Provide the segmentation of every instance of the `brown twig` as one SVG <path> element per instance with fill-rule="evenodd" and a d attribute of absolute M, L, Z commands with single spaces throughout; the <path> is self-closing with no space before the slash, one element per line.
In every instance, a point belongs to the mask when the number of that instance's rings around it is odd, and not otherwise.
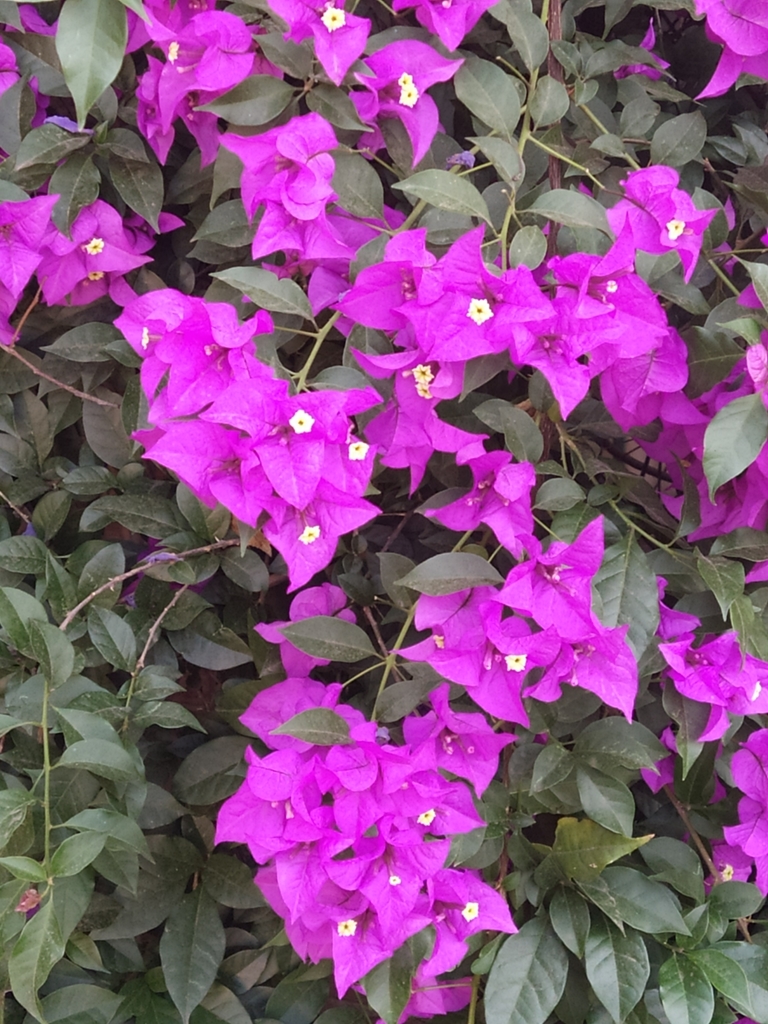
<path fill-rule="evenodd" d="M 670 784 L 666 784 L 662 787 L 680 818 L 711 875 L 715 886 L 721 884 L 725 881 L 720 871 L 717 867 L 708 850 L 692 823 L 687 809 L 678 798 Z M 748 928 L 747 919 L 739 918 L 736 924 L 747 942 L 751 943 L 752 941 Z"/>
<path fill-rule="evenodd" d="M 2 350 L 19 361 L 32 372 L 37 376 L 72 394 L 81 399 L 101 406 L 113 408 L 121 408 L 117 404 L 99 398 L 79 390 L 51 376 L 22 356 L 18 349 L 11 347 L 6 347 Z"/>
<path fill-rule="evenodd" d="M 38 303 L 41 295 L 41 286 L 39 286 L 32 300 L 27 308 L 22 315 L 15 329 L 12 337 L 10 343 L 11 346 L 15 345 L 26 321 L 29 316 Z"/>
<path fill-rule="evenodd" d="M 31 519 L 22 509 L 15 504 L 0 490 L 0 498 L 11 508 L 14 513 L 28 525 L 31 525 Z"/>
<path fill-rule="evenodd" d="M 407 523 L 414 514 L 412 508 L 405 513 L 401 515 L 403 516 L 388 537 L 380 552 L 378 553 L 386 553 L 389 549 L 391 545 L 397 538 Z"/>
<path fill-rule="evenodd" d="M 389 651 L 384 641 L 372 612 L 369 606 L 363 606 L 363 612 L 371 627 L 380 650 L 385 660 L 389 657 Z M 399 681 L 403 681 L 403 676 L 394 664 L 392 668 L 392 673 Z"/>
<path fill-rule="evenodd" d="M 80 611 L 93 601 L 96 597 L 117 585 L 135 576 L 146 572 L 153 564 L 157 564 L 157 555 L 155 554 L 132 569 L 110 579 L 89 594 L 70 611 L 66 615 L 59 626 L 60 630 L 65 631 Z M 167 552 L 168 555 L 173 555 L 169 562 L 174 563 L 182 561 L 186 558 L 240 545 L 240 538 L 220 541 L 204 546 L 177 553 L 173 552 Z"/>

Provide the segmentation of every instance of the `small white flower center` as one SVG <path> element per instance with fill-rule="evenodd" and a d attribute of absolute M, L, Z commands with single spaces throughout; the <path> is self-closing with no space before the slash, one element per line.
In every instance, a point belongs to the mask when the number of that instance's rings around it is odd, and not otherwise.
<path fill-rule="evenodd" d="M 168 62 L 173 63 L 177 60 L 179 52 L 179 45 L 178 41 L 173 41 L 169 44 L 168 51 Z"/>
<path fill-rule="evenodd" d="M 432 395 L 429 386 L 434 379 L 434 375 L 429 364 L 418 364 L 412 371 L 416 385 L 417 394 L 421 397 L 427 399 L 431 399 Z"/>
<path fill-rule="evenodd" d="M 87 280 L 91 282 L 101 280 L 104 276 L 104 271 L 93 271 L 88 273 Z"/>
<path fill-rule="evenodd" d="M 436 811 L 433 809 L 429 809 L 418 816 L 417 821 L 420 825 L 428 826 L 432 824 L 436 816 Z"/>
<path fill-rule="evenodd" d="M 355 935 L 357 928 L 357 923 L 355 919 L 349 919 L 345 921 L 339 922 L 337 926 L 337 931 L 340 936 L 349 937 Z"/>
<path fill-rule="evenodd" d="M 505 663 L 508 671 L 521 672 L 525 669 L 527 661 L 527 656 L 524 654 L 510 654 L 505 657 Z"/>
<path fill-rule="evenodd" d="M 479 916 L 479 904 L 476 902 L 467 902 L 464 908 L 462 909 L 461 914 L 468 923 L 474 920 Z"/>
<path fill-rule="evenodd" d="M 389 878 L 389 884 L 392 886 L 397 886 L 401 884 L 402 880 L 398 875 L 392 874 Z"/>
<path fill-rule="evenodd" d="M 403 72 L 398 80 L 398 84 L 401 90 L 399 100 L 400 104 L 410 108 L 414 107 L 419 98 L 419 92 L 415 84 L 412 76 L 406 72 Z"/>
<path fill-rule="evenodd" d="M 442 650 L 445 646 L 445 639 L 443 635 L 433 634 L 433 640 L 437 648 Z"/>
<path fill-rule="evenodd" d="M 684 232 L 686 228 L 686 224 L 684 221 L 677 219 L 673 219 L 666 223 L 666 230 L 671 241 L 676 241 Z"/>
<path fill-rule="evenodd" d="M 351 442 L 348 449 L 349 459 L 353 461 L 361 461 L 365 459 L 367 455 L 370 446 L 366 443 L 361 441 Z"/>
<path fill-rule="evenodd" d="M 309 433 L 315 423 L 315 419 L 309 414 L 302 410 L 298 410 L 289 420 L 289 424 L 297 434 Z"/>
<path fill-rule="evenodd" d="M 726 864 L 722 869 L 720 873 L 722 877 L 723 881 L 729 881 L 733 879 L 734 869 L 732 865 Z"/>
<path fill-rule="evenodd" d="M 298 538 L 300 542 L 306 545 L 313 543 L 321 536 L 321 530 L 319 526 L 306 526 Z"/>
<path fill-rule="evenodd" d="M 762 686 L 760 682 L 756 682 L 754 690 L 751 697 L 751 700 L 756 700 L 762 691 Z"/>
<path fill-rule="evenodd" d="M 472 299 L 467 310 L 467 316 L 477 324 L 481 325 L 494 316 L 493 310 L 491 308 L 489 302 L 485 299 Z"/>
<path fill-rule="evenodd" d="M 150 340 L 150 338 L 148 329 L 145 325 L 142 330 L 141 341 L 141 345 L 142 349 L 147 350 Z"/>
<path fill-rule="evenodd" d="M 612 279 L 607 281 L 605 286 L 606 290 L 609 294 L 615 294 L 618 290 L 618 283 Z"/>
<path fill-rule="evenodd" d="M 90 255 L 99 255 L 104 249 L 105 244 L 103 239 L 94 236 L 92 239 L 81 247 L 84 252 Z"/>
<path fill-rule="evenodd" d="M 346 20 L 345 11 L 330 4 L 325 10 L 321 17 L 321 20 L 328 31 L 333 32 L 345 26 Z"/>

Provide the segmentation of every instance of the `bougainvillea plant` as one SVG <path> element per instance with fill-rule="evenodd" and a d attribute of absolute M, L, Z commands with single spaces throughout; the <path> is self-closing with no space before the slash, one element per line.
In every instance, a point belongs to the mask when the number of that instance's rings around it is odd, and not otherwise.
<path fill-rule="evenodd" d="M 403 1024 L 413 1018 L 447 1018 L 449 1024 L 768 1024 L 768 44 L 767 0 L 158 0 L 0 1 L 0 1024 Z"/>

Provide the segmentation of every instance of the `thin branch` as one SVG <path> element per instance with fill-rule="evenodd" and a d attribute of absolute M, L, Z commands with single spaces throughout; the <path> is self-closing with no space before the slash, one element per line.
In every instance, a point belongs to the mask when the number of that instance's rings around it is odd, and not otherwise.
<path fill-rule="evenodd" d="M 78 603 L 65 617 L 59 626 L 60 630 L 65 631 L 79 612 L 101 594 L 113 588 L 118 584 L 143 573 L 158 561 L 156 552 L 134 568 L 108 580 Z M 240 545 L 240 538 L 220 541 L 208 545 L 178 553 L 172 552 L 166 552 L 169 562 L 175 563 L 188 558 L 218 550 Z"/>
<path fill-rule="evenodd" d="M 31 519 L 24 511 L 10 500 L 4 492 L 0 491 L 0 497 L 16 515 L 28 525 L 31 525 Z"/>
<path fill-rule="evenodd" d="M 369 606 L 363 606 L 362 610 L 371 627 L 380 650 L 384 656 L 385 662 L 389 657 L 389 652 L 371 610 Z M 392 668 L 392 673 L 399 681 L 403 681 L 403 676 L 394 664 Z"/>
<path fill-rule="evenodd" d="M 42 292 L 41 286 L 39 286 L 34 296 L 29 305 L 22 315 L 15 329 L 9 345 L 11 346 L 15 345 L 26 321 L 29 316 L 38 303 Z"/>
<path fill-rule="evenodd" d="M 57 387 L 68 392 L 83 400 L 88 401 L 101 406 L 113 408 L 121 408 L 116 403 L 110 402 L 79 390 L 61 381 L 46 373 L 28 360 L 14 347 L 9 347 L 5 346 L 3 351 L 20 362 L 37 376 L 53 384 Z"/>

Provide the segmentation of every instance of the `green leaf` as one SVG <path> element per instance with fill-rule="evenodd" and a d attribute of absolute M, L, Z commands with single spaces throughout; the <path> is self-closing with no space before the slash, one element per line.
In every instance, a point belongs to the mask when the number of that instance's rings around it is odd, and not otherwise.
<path fill-rule="evenodd" d="M 583 809 L 591 819 L 610 831 L 629 837 L 632 833 L 635 813 L 635 804 L 630 790 L 621 781 L 587 765 L 583 765 L 577 768 L 576 782 Z"/>
<path fill-rule="evenodd" d="M 573 769 L 575 763 L 572 753 L 556 743 L 548 743 L 541 751 L 537 757 L 532 770 L 530 789 L 531 794 L 543 792 L 554 787 L 567 778 Z"/>
<path fill-rule="evenodd" d="M 754 288 L 758 298 L 764 310 L 768 310 L 768 265 L 757 262 L 740 261 L 749 274 Z"/>
<path fill-rule="evenodd" d="M 434 169 L 417 172 L 401 182 L 395 183 L 392 187 L 407 193 L 440 209 L 476 217 L 490 223 L 490 217 L 487 205 L 480 192 L 466 178 L 462 178 L 447 171 Z"/>
<path fill-rule="evenodd" d="M 651 877 L 655 880 L 668 883 L 678 891 L 699 903 L 704 900 L 703 873 L 700 859 L 692 849 L 683 842 L 667 837 L 661 836 L 653 839 L 640 849 L 640 854 L 647 865 L 654 873 Z"/>
<path fill-rule="evenodd" d="M 702 578 L 715 597 L 720 607 L 724 620 L 726 619 L 730 608 L 734 601 L 744 593 L 745 570 L 741 563 L 722 557 L 706 557 L 696 548 L 696 565 Z"/>
<path fill-rule="evenodd" d="M 714 995 L 711 984 L 701 967 L 694 961 L 685 957 L 673 954 L 659 969 L 659 989 L 662 1005 L 671 1024 L 710 1024 L 714 1011 Z"/>
<path fill-rule="evenodd" d="M 703 469 L 708 482 L 710 501 L 715 502 L 715 493 L 720 486 L 736 477 L 754 462 L 768 439 L 768 412 L 765 407 L 760 393 L 739 397 L 726 405 L 717 412 L 706 428 L 704 439 Z"/>
<path fill-rule="evenodd" d="M 249 267 L 236 267 L 210 275 L 241 291 L 259 306 L 270 311 L 298 315 L 305 319 L 313 320 L 311 309 L 306 295 L 297 283 L 288 278 L 279 278 L 272 272 L 261 268 Z"/>
<path fill-rule="evenodd" d="M 420 704 L 426 700 L 428 696 L 440 682 L 440 678 L 435 674 L 426 674 L 422 677 L 415 676 L 411 679 L 388 685 L 379 698 L 376 711 L 376 720 L 383 723 L 390 723 L 399 721 L 409 714 Z"/>
<path fill-rule="evenodd" d="M 689 931 L 681 914 L 679 903 L 671 892 L 663 885 L 648 878 L 636 869 L 611 865 L 604 870 L 602 876 L 614 899 L 621 919 L 636 930 L 653 934 L 672 932 L 682 935 L 688 935 Z"/>
<path fill-rule="evenodd" d="M 400 1017 L 411 995 L 413 979 L 418 968 L 428 953 L 429 940 L 423 932 L 410 938 L 394 952 L 392 956 L 365 975 L 363 982 L 368 1003 L 387 1024 L 396 1024 Z"/>
<path fill-rule="evenodd" d="M 721 882 L 712 888 L 709 898 L 710 905 L 729 920 L 748 917 L 757 912 L 763 902 L 763 896 L 755 884 L 734 880 Z"/>
<path fill-rule="evenodd" d="M 168 991 L 186 1024 L 192 1011 L 201 1001 L 212 985 L 225 952 L 225 934 L 215 904 L 201 885 L 194 891 L 185 895 L 180 903 L 171 913 L 165 925 L 159 948 L 161 962 Z"/>
<path fill-rule="evenodd" d="M 0 569 L 25 575 L 29 574 L 40 575 L 44 574 L 47 558 L 47 550 L 44 544 L 38 538 L 31 536 L 13 536 L 0 541 Z"/>
<path fill-rule="evenodd" d="M 711 331 L 695 326 L 690 332 L 686 332 L 686 342 L 688 349 L 689 382 L 685 393 L 692 398 L 698 397 L 726 378 L 735 365 L 744 358 L 744 352 L 736 342 L 725 331 Z"/>
<path fill-rule="evenodd" d="M 382 182 L 371 163 L 358 155 L 341 150 L 334 152 L 335 171 L 331 184 L 338 197 L 338 202 L 341 207 L 356 217 L 381 220 L 384 199 Z"/>
<path fill-rule="evenodd" d="M 454 552 L 436 555 L 419 564 L 410 572 L 396 582 L 400 585 L 409 587 L 417 592 L 431 596 L 441 596 L 477 586 L 494 585 L 504 581 L 496 569 L 489 562 L 477 555 L 461 552 Z"/>
<path fill-rule="evenodd" d="M 89 984 L 70 984 L 43 997 L 42 1004 L 43 1013 L 50 1024 L 111 1024 L 120 1004 L 120 997 L 103 987 Z M 98 968 L 89 963 L 91 970 Z"/>
<path fill-rule="evenodd" d="M 520 114 L 520 98 L 511 78 L 497 64 L 469 55 L 453 79 L 457 97 L 467 108 L 473 114 L 492 129 L 496 130 L 511 143 Z"/>
<path fill-rule="evenodd" d="M 681 167 L 698 156 L 706 140 L 707 132 L 706 120 L 700 111 L 684 114 L 672 118 L 664 123 L 655 131 L 651 143 L 651 163 L 677 167 Z"/>
<path fill-rule="evenodd" d="M 21 653 L 34 658 L 29 628 L 32 621 L 47 623 L 48 617 L 42 605 L 30 595 L 20 589 L 1 587 L 0 592 L 0 624 L 7 633 L 10 641 Z M 18 537 L 13 540 L 31 539 Z"/>
<path fill-rule="evenodd" d="M 561 817 L 557 824 L 554 844 L 552 850 L 567 877 L 579 880 L 587 880 L 597 877 L 606 866 L 649 842 L 654 837 L 626 838 L 618 835 L 587 819 L 579 820 L 572 817 Z"/>
<path fill-rule="evenodd" d="M 656 762 L 668 755 L 668 751 L 650 730 L 638 722 L 629 722 L 621 717 L 614 716 L 589 723 L 579 734 L 574 745 L 574 753 L 584 760 L 601 757 L 614 759 L 616 763 L 630 769 L 652 768 Z M 597 763 L 592 767 L 600 767 Z"/>
<path fill-rule="evenodd" d="M 603 610 L 600 618 L 604 625 L 612 627 L 628 624 L 627 639 L 637 659 L 641 657 L 655 633 L 659 622 L 658 593 L 656 575 L 651 569 L 644 553 L 637 543 L 634 531 L 630 530 L 619 542 L 610 546 L 606 551 L 594 582 L 602 600 Z"/>
<path fill-rule="evenodd" d="M 352 663 L 376 654 L 366 633 L 359 627 L 342 619 L 330 616 L 315 616 L 282 627 L 280 631 L 292 644 L 311 656 L 346 663 Z"/>
<path fill-rule="evenodd" d="M 551 76 L 547 75 L 539 80 L 529 101 L 531 115 L 534 123 L 538 128 L 548 126 L 560 121 L 568 111 L 570 106 L 570 100 L 564 84 Z"/>
<path fill-rule="evenodd" d="M 223 736 L 203 744 L 195 749 L 185 759 L 175 774 L 173 781 L 173 794 L 183 803 L 195 806 L 209 805 L 224 799 L 237 789 L 244 774 L 244 751 L 250 745 L 244 736 Z"/>
<path fill-rule="evenodd" d="M 524 167 L 518 151 L 512 144 L 494 136 L 485 136 L 475 137 L 469 136 L 468 141 L 479 147 L 481 151 L 493 165 L 502 180 L 516 186 L 522 179 L 524 175 Z"/>
<path fill-rule="evenodd" d="M 106 834 L 95 832 L 85 832 L 71 836 L 67 839 L 55 850 L 51 859 L 51 872 L 54 877 L 72 876 L 80 873 L 96 859 L 104 847 L 107 839 Z"/>
<path fill-rule="evenodd" d="M 556 189 L 545 193 L 537 198 L 527 211 L 572 228 L 586 227 L 595 229 L 613 238 L 607 219 L 605 209 L 594 199 L 575 190 Z"/>
<path fill-rule="evenodd" d="M 74 134 L 54 124 L 44 124 L 27 132 L 16 153 L 15 168 L 16 173 L 40 164 L 57 164 L 67 156 L 89 144 L 90 136 Z"/>
<path fill-rule="evenodd" d="M 703 750 L 704 746 L 697 738 L 704 733 L 711 711 L 710 705 L 695 701 L 678 693 L 675 687 L 664 689 L 663 698 L 663 708 L 677 724 L 678 728 L 676 737 L 677 751 L 681 759 L 682 771 L 681 776 L 684 781 Z"/>
<path fill-rule="evenodd" d="M 25 925 L 11 952 L 8 964 L 9 981 L 15 998 L 32 1016 L 45 1024 L 45 1019 L 37 993 L 48 977 L 53 967 L 64 955 L 65 941 L 54 912 L 53 900 L 49 898 Z"/>
<path fill-rule="evenodd" d="M 37 801 L 34 795 L 25 789 L 15 789 L 11 790 L 0 790 L 0 850 L 6 846 L 14 832 L 24 824 L 29 810 Z"/>
<path fill-rule="evenodd" d="M 9 856 L 0 858 L 0 866 L 10 873 L 16 878 L 25 881 L 40 883 L 46 882 L 47 876 L 44 866 L 34 859 L 24 856 Z"/>
<path fill-rule="evenodd" d="M 270 734 L 279 735 L 288 735 L 312 744 L 322 746 L 345 745 L 351 743 L 348 723 L 340 715 L 328 708 L 315 708 L 298 713 L 282 725 L 272 730 Z"/>
<path fill-rule="evenodd" d="M 65 332 L 50 345 L 42 346 L 42 350 L 53 353 L 60 358 L 79 363 L 108 362 L 112 359 L 106 350 L 108 345 L 122 338 L 122 334 L 111 324 L 94 322 L 80 325 Z M 100 475 L 107 472 L 110 486 L 114 486 L 114 478 L 102 467 L 84 467 L 71 471 L 65 479 L 82 474 L 87 470 L 92 474 L 96 471 Z"/>
<path fill-rule="evenodd" d="M 523 265 L 535 270 L 543 261 L 546 255 L 547 239 L 540 227 L 533 225 L 529 225 L 518 230 L 515 234 L 509 248 L 509 264 L 512 269 Z"/>
<path fill-rule="evenodd" d="M 141 159 L 128 159 L 111 152 L 108 159 L 109 176 L 116 190 L 127 205 L 147 221 L 155 231 L 159 230 L 158 225 L 158 217 L 162 208 L 164 193 L 164 183 L 161 169 L 153 160 Z"/>
<path fill-rule="evenodd" d="M 568 971 L 568 954 L 548 922 L 542 918 L 534 918 L 523 926 L 517 934 L 509 936 L 500 949 L 489 975 L 485 991 L 485 1012 L 487 1024 L 543 1024 L 557 1005 L 564 990 Z"/>
<path fill-rule="evenodd" d="M 344 130 L 369 132 L 373 129 L 361 121 L 354 105 L 344 90 L 328 83 L 321 82 L 316 84 L 305 95 L 307 106 L 310 110 L 318 113 L 334 126 Z M 294 77 L 306 78 L 306 75 L 298 75 Z M 338 161 L 338 152 L 333 158 Z"/>
<path fill-rule="evenodd" d="M 567 478 L 556 478 L 544 482 L 539 488 L 535 496 L 533 507 L 553 512 L 569 510 L 586 499 L 584 491 L 574 480 Z"/>
<path fill-rule="evenodd" d="M 528 461 L 535 463 L 542 457 L 544 441 L 541 432 L 529 415 L 509 402 L 498 399 L 491 399 L 475 407 L 474 413 L 482 422 L 493 430 L 504 434 L 506 446 L 519 461 Z"/>
<path fill-rule="evenodd" d="M 148 858 L 149 854 L 146 840 L 138 824 L 133 819 L 110 808 L 91 808 L 81 811 L 63 823 L 67 828 L 102 833 L 108 837 L 111 845 L 134 851 Z"/>
<path fill-rule="evenodd" d="M 238 550 L 230 549 L 223 552 L 221 559 L 221 567 L 225 575 L 237 585 L 246 591 L 254 593 L 267 590 L 269 583 L 269 573 L 264 562 L 253 550 L 249 549 L 241 554 Z"/>
<path fill-rule="evenodd" d="M 136 639 L 130 624 L 110 609 L 92 606 L 88 615 L 88 629 L 93 644 L 110 665 L 128 672 L 133 670 L 137 658 Z"/>
<path fill-rule="evenodd" d="M 54 689 L 67 681 L 74 672 L 75 650 L 70 640 L 56 627 L 46 622 L 32 620 L 29 624 L 30 643 L 41 670 L 50 688 Z"/>
<path fill-rule="evenodd" d="M 202 885 L 213 900 L 226 906 L 239 909 L 245 909 L 262 906 L 264 902 L 263 896 L 254 883 L 252 870 L 245 864 L 229 855 L 213 854 L 206 862 L 202 876 Z"/>
<path fill-rule="evenodd" d="M 116 521 L 129 530 L 156 539 L 162 539 L 178 531 L 183 527 L 173 502 L 152 495 L 108 495 L 93 502 L 84 510 L 79 527 L 85 532 L 96 532 L 112 521 Z"/>
<path fill-rule="evenodd" d="M 650 965 L 645 944 L 638 933 L 630 930 L 624 935 L 601 914 L 596 913 L 585 946 L 585 968 L 588 979 L 597 997 L 617 1024 L 621 1024 L 642 998 L 650 973 Z"/>
<path fill-rule="evenodd" d="M 515 48 L 525 64 L 530 73 L 545 60 L 549 47 L 549 35 L 545 26 L 539 18 L 530 12 L 530 4 L 526 10 L 525 5 L 510 3 L 499 9 L 503 11 L 502 17 L 506 25 Z"/>
<path fill-rule="evenodd" d="M 115 781 L 125 782 L 137 779 L 138 773 L 136 765 L 124 748 L 108 740 L 99 738 L 91 738 L 75 742 L 66 749 L 59 760 L 57 767 L 83 768 L 98 776 Z"/>
<path fill-rule="evenodd" d="M 557 934 L 566 947 L 579 959 L 583 959 L 586 941 L 590 928 L 590 916 L 589 909 L 584 899 L 573 889 L 567 886 L 560 886 L 555 892 L 549 907 L 551 924 Z"/>
<path fill-rule="evenodd" d="M 700 970 L 712 986 L 728 1000 L 749 1007 L 750 1003 L 750 991 L 747 977 L 743 969 L 740 965 L 718 950 L 710 948 L 688 951 L 687 956 Z"/>
<path fill-rule="evenodd" d="M 116 77 L 122 64 L 127 40 L 127 23 L 125 7 L 117 0 L 65 0 L 58 18 L 55 41 L 64 77 L 76 106 L 78 125 L 82 129 L 91 107 Z"/>
<path fill-rule="evenodd" d="M 238 85 L 214 101 L 195 109 L 211 112 L 225 119 L 231 124 L 242 126 L 258 126 L 268 123 L 284 111 L 294 97 L 295 89 L 281 79 L 268 75 L 255 75 L 246 79 Z"/>
<path fill-rule="evenodd" d="M 102 175 L 94 163 L 92 154 L 80 151 L 74 154 L 56 169 L 50 180 L 49 186 L 52 194 L 58 194 L 59 198 L 52 212 L 52 220 L 62 233 L 68 236 L 73 222 L 83 207 L 90 205 L 98 196 Z"/>

